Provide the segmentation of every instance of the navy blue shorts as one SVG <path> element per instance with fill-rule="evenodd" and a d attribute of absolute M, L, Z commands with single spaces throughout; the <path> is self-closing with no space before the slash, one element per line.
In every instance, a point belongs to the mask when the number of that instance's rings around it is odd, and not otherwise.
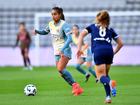
<path fill-rule="evenodd" d="M 113 58 L 114 54 L 112 49 L 97 49 L 99 50 L 94 50 L 94 61 L 96 65 L 105 64 L 112 64 L 113 62 Z"/>

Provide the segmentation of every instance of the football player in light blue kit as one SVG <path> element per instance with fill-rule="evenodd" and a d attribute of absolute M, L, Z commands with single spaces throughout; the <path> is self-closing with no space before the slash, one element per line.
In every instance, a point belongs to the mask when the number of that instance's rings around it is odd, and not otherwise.
<path fill-rule="evenodd" d="M 106 94 L 105 104 L 106 103 L 111 103 L 111 94 L 109 93 L 112 93 L 112 96 L 116 96 L 116 82 L 115 80 L 111 80 L 109 76 L 109 72 L 111 65 L 112 64 L 114 55 L 122 48 L 123 44 L 122 40 L 119 36 L 114 30 L 114 29 L 109 27 L 110 19 L 110 17 L 107 11 L 103 10 L 98 13 L 95 20 L 95 24 L 92 24 L 85 28 L 80 35 L 79 40 L 77 56 L 79 57 L 80 55 L 83 38 L 89 33 L 91 33 L 91 45 L 92 53 L 94 53 L 94 55 L 95 69 L 98 80 L 103 84 Z M 116 41 L 117 45 L 115 49 L 114 50 L 111 43 L 112 41 L 113 38 Z"/>
<path fill-rule="evenodd" d="M 86 79 L 85 82 L 87 82 L 90 76 L 90 72 L 96 79 L 96 83 L 98 81 L 96 75 L 96 74 L 92 67 L 92 54 L 89 46 L 89 42 L 86 38 L 83 42 L 82 47 L 82 56 L 81 57 L 77 59 L 77 63 L 75 67 L 76 69 L 77 70 L 82 74 L 84 75 Z M 72 40 L 73 42 L 77 47 L 79 35 L 80 34 L 79 30 L 79 26 L 77 25 L 73 25 L 72 30 Z M 87 68 L 89 72 L 87 72 L 80 66 L 85 63 Z"/>
<path fill-rule="evenodd" d="M 72 86 L 72 92 L 75 96 L 80 95 L 83 91 L 83 90 L 78 83 L 77 84 L 68 70 L 66 70 L 66 67 L 68 63 L 71 58 L 71 50 L 70 43 L 72 42 L 71 33 L 71 28 L 69 24 L 64 21 L 63 9 L 58 7 L 54 7 L 51 12 L 52 16 L 52 21 L 50 21 L 45 30 L 35 30 L 35 34 L 37 33 L 43 35 L 47 35 L 45 34 L 51 33 L 52 39 L 52 43 L 53 45 L 55 58 L 56 62 L 56 66 L 59 72 L 66 82 Z"/>

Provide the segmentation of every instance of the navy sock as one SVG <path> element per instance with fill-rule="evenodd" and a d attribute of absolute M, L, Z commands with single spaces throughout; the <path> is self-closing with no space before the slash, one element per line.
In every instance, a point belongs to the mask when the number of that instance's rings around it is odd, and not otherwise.
<path fill-rule="evenodd" d="M 72 86 L 73 82 L 74 84 L 75 82 L 71 74 L 65 69 L 59 72 L 63 75 L 62 76 L 67 83 Z"/>
<path fill-rule="evenodd" d="M 109 80 L 111 80 L 110 76 L 109 75 L 105 76 L 108 77 Z"/>
<path fill-rule="evenodd" d="M 86 71 L 82 69 L 80 64 L 77 64 L 76 67 L 77 70 L 81 73 L 85 75 L 86 75 Z"/>
<path fill-rule="evenodd" d="M 91 68 L 93 67 L 88 67 L 88 71 L 96 78 L 97 78 L 96 75 L 95 71 Z"/>
<path fill-rule="evenodd" d="M 107 78 L 109 77 L 103 76 L 100 78 L 100 81 L 104 86 L 106 94 L 106 96 L 110 96 L 110 92 L 111 92 L 109 84 L 110 80 Z"/>

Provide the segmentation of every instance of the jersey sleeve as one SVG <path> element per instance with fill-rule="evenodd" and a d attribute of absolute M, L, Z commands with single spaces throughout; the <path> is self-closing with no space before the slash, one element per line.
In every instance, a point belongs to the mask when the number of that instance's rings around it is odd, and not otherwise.
<path fill-rule="evenodd" d="M 85 31 L 87 31 L 89 33 L 91 33 L 91 25 L 87 27 L 86 26 Z"/>
<path fill-rule="evenodd" d="M 112 38 L 115 40 L 120 36 L 114 31 L 115 30 L 111 28 L 112 32 Z"/>
<path fill-rule="evenodd" d="M 71 30 L 71 26 L 67 23 L 64 23 L 63 27 L 62 27 L 65 34 L 67 36 L 72 34 Z"/>
<path fill-rule="evenodd" d="M 47 25 L 44 31 L 46 31 L 48 34 L 50 31 L 49 25 Z"/>
<path fill-rule="evenodd" d="M 35 32 L 41 35 L 46 35 L 50 32 L 49 25 L 47 25 L 47 27 L 43 30 L 35 30 Z"/>
<path fill-rule="evenodd" d="M 69 24 L 65 23 L 64 24 L 62 28 L 64 32 L 67 37 L 67 40 L 66 40 L 64 45 L 61 50 L 63 53 L 66 47 L 67 48 L 72 41 L 72 37 L 71 33 L 72 35 L 71 30 L 71 26 Z"/>

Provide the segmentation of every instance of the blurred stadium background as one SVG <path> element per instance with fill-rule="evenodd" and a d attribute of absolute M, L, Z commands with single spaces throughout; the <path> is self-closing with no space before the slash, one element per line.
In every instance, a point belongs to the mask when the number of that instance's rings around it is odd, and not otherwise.
<path fill-rule="evenodd" d="M 18 23 L 24 21 L 26 24 L 28 31 L 31 32 L 34 27 L 40 28 L 41 29 L 45 28 L 47 22 L 52 18 L 45 15 L 44 13 L 49 14 L 52 7 L 55 6 L 59 6 L 63 8 L 64 10 L 64 14 L 66 13 L 68 14 L 77 13 L 76 16 L 72 17 L 67 17 L 66 15 L 66 20 L 72 25 L 77 23 L 80 27 L 82 29 L 88 25 L 93 22 L 94 17 L 94 13 L 95 13 L 103 9 L 104 9 L 108 10 L 111 14 L 112 11 L 111 26 L 120 34 L 123 39 L 124 43 L 124 47 L 123 48 L 115 57 L 114 61 L 114 65 L 139 65 L 140 63 L 140 0 L 87 0 L 38 0 L 23 0 L 25 1 L 17 0 L 0 0 L 0 66 L 16 66 L 23 65 L 22 60 L 19 49 L 17 48 L 13 50 L 12 46 L 14 46 L 16 39 L 16 35 L 18 31 Z M 36 38 L 32 36 L 33 43 L 31 48 L 30 53 L 32 64 L 37 66 L 42 65 L 54 65 L 53 50 L 51 46 L 51 42 L 50 37 L 41 36 L 37 38 Z M 70 63 L 72 66 L 75 62 L 75 56 L 73 53 L 73 58 Z M 38 21 L 36 21 L 36 18 L 37 14 L 42 14 L 40 13 L 44 14 L 44 16 L 40 17 L 38 17 Z M 92 14 L 93 12 L 93 16 L 84 16 L 84 12 L 85 14 L 86 15 L 88 13 Z M 38 41 L 39 47 L 37 50 L 36 43 Z M 73 51 L 75 51 L 76 47 L 73 47 Z M 82 16 L 77 16 L 81 14 L 79 13 L 83 13 Z M 37 22 L 38 24 L 35 23 Z M 36 26 L 38 25 L 39 27 Z"/>
<path fill-rule="evenodd" d="M 44 67 L 34 67 L 33 71 L 22 70 L 20 66 L 23 66 L 22 57 L 20 53 L 20 49 L 18 48 L 13 49 L 16 39 L 16 35 L 18 31 L 18 23 L 24 21 L 26 24 L 28 30 L 31 34 L 32 29 L 36 28 L 43 29 L 51 18 L 50 13 L 51 8 L 55 6 L 59 6 L 63 8 L 66 19 L 71 25 L 76 24 L 80 25 L 80 30 L 92 23 L 95 16 L 97 12 L 103 9 L 108 10 L 111 16 L 111 25 L 121 36 L 123 38 L 124 46 L 116 56 L 115 54 L 114 64 L 115 66 L 111 67 L 110 75 L 112 79 L 117 80 L 117 97 L 113 98 L 112 105 L 140 105 L 140 92 L 138 91 L 140 88 L 140 66 L 131 66 L 134 65 L 140 65 L 140 0 L 0 0 L 0 105 L 103 105 L 104 95 L 104 88 L 94 82 L 94 78 L 91 77 L 87 84 L 84 81 L 84 76 L 77 72 L 73 66 L 69 66 L 68 69 L 72 74 L 77 82 L 84 88 L 84 92 L 81 96 L 73 97 L 71 93 L 71 88 L 60 77 L 56 69 L 54 60 L 53 51 L 51 44 L 51 36 L 32 36 L 32 45 L 30 51 L 31 62 L 35 66 L 46 66 Z M 23 93 L 23 88 L 28 84 L 34 84 L 37 88 L 37 95 L 34 97 L 25 97 Z M 72 59 L 68 65 L 74 65 L 76 62 L 76 47 L 72 45 L 73 54 Z M 126 66 L 117 66 L 119 65 L 128 65 Z M 17 67 L 10 67 L 15 66 Z"/>

